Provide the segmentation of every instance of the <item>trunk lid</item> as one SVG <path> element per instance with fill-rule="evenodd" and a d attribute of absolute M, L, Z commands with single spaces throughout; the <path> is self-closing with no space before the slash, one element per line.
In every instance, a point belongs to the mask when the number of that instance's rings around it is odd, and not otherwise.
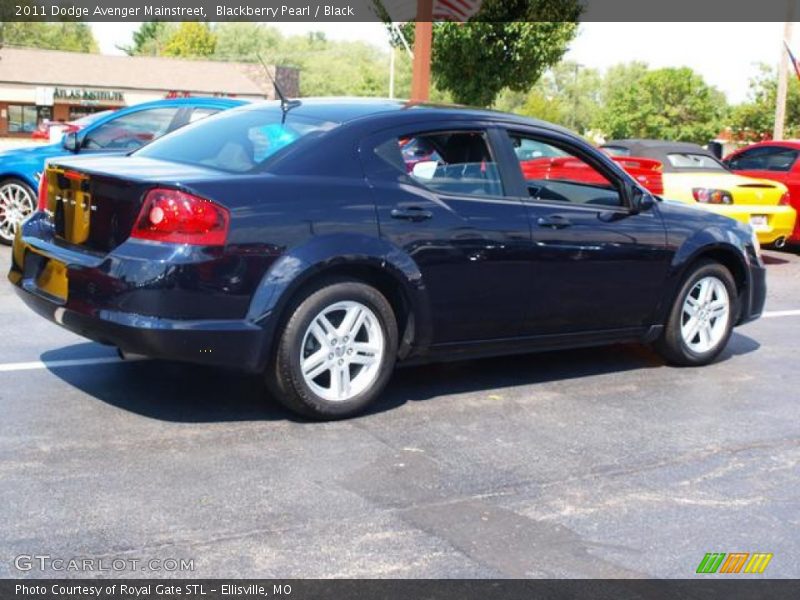
<path fill-rule="evenodd" d="M 56 237 L 68 245 L 99 253 L 108 253 L 128 239 L 138 216 L 147 191 L 157 186 L 180 187 L 189 182 L 218 178 L 220 173 L 205 168 L 146 158 L 105 156 L 86 159 L 78 158 L 50 163 L 45 172 L 47 183 L 47 214 L 53 224 Z"/>
<path fill-rule="evenodd" d="M 702 172 L 698 173 L 669 173 L 664 175 L 665 187 L 682 190 L 682 195 L 675 194 L 675 197 L 689 201 L 693 201 L 691 190 L 698 187 L 724 190 L 731 193 L 735 205 L 778 205 L 787 188 L 778 182 L 752 178 L 726 172 Z M 669 196 L 669 189 L 664 194 Z"/>

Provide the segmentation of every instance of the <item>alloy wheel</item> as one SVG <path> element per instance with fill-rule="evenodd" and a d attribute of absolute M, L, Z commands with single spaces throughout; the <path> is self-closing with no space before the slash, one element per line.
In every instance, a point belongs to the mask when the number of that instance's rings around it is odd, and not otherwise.
<path fill-rule="evenodd" d="M 0 186 L 0 237 L 8 241 L 12 241 L 21 222 L 35 210 L 35 202 L 29 190 L 19 183 L 9 182 Z"/>
<path fill-rule="evenodd" d="M 697 281 L 685 298 L 681 313 L 681 336 L 687 347 L 695 353 L 702 354 L 713 350 L 725 337 L 730 316 L 730 300 L 728 292 L 723 282 L 717 278 L 710 275 Z"/>
<path fill-rule="evenodd" d="M 385 350 L 385 336 L 381 323 L 375 313 L 364 304 L 354 301 L 339 301 L 325 308 L 313 318 L 304 335 L 301 347 L 300 366 L 305 383 L 316 394 L 327 401 L 348 401 L 368 389 L 378 377 Z"/>

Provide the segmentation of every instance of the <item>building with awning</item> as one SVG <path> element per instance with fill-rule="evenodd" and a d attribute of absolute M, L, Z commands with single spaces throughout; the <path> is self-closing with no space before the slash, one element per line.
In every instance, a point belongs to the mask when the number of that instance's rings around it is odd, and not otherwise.
<path fill-rule="evenodd" d="M 193 96 L 219 96 L 249 99 L 275 99 L 275 89 L 261 64 L 139 56 L 117 56 L 11 47 L 1 47 L 0 52 L 0 136 L 28 136 L 45 120 L 67 122 L 94 112 L 165 98 Z M 299 96 L 299 72 L 295 68 L 270 66 L 271 73 L 287 96 Z"/>

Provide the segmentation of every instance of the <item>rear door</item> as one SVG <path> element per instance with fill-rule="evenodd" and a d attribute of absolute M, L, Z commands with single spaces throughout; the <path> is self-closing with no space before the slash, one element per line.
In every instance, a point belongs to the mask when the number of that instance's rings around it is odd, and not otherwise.
<path fill-rule="evenodd" d="M 668 257 L 665 229 L 656 207 L 638 214 L 627 207 L 621 177 L 583 149 L 577 147 L 565 136 L 533 129 L 508 129 L 505 140 L 516 159 L 522 202 L 526 205 L 531 223 L 534 254 L 530 267 L 532 282 L 531 301 L 527 328 L 536 334 L 553 334 L 636 329 L 650 324 L 663 287 Z"/>
<path fill-rule="evenodd" d="M 362 144 L 362 158 L 375 198 L 381 235 L 412 258 L 421 271 L 423 282 L 431 300 L 434 322 L 433 343 L 447 343 L 523 336 L 529 298 L 531 241 L 526 208 L 521 199 L 506 195 L 507 175 L 495 155 L 497 130 L 472 123 L 442 124 L 432 123 L 388 130 L 373 135 Z"/>

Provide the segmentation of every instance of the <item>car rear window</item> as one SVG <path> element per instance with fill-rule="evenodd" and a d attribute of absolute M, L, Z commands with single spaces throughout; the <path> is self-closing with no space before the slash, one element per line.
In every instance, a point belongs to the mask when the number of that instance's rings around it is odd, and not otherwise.
<path fill-rule="evenodd" d="M 613 156 L 630 156 L 631 152 L 629 148 L 618 146 L 613 146 L 605 145 L 601 147 L 608 155 Z"/>
<path fill-rule="evenodd" d="M 289 111 L 285 116 L 278 107 L 227 111 L 219 115 L 198 121 L 156 141 L 135 153 L 140 156 L 208 167 L 228 172 L 245 173 L 259 170 L 265 167 L 267 162 L 281 151 L 295 144 L 303 138 L 318 135 L 335 127 L 337 123 L 294 115 Z"/>
<path fill-rule="evenodd" d="M 725 170 L 725 167 L 713 157 L 701 154 L 693 153 L 670 153 L 666 156 L 672 167 L 679 168 L 711 170 Z"/>

